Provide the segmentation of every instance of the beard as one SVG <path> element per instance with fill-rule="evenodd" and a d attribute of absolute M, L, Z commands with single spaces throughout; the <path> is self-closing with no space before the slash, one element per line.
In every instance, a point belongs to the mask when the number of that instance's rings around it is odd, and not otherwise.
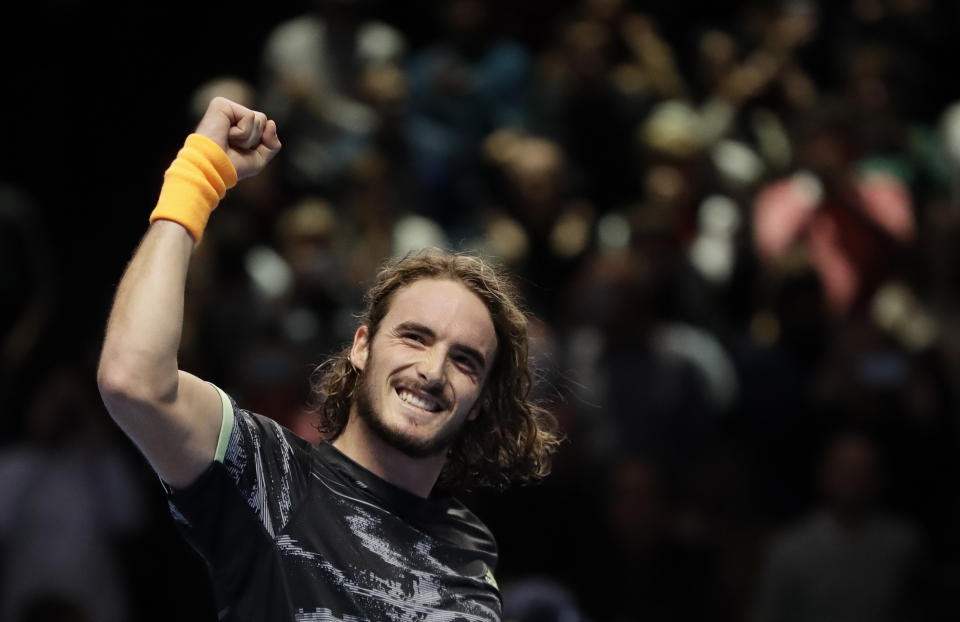
<path fill-rule="evenodd" d="M 361 372 L 357 389 L 356 402 L 355 401 L 357 414 L 371 432 L 386 444 L 411 458 L 421 459 L 444 454 L 463 433 L 467 420 L 455 425 L 444 426 L 434 436 L 427 438 L 420 438 L 400 432 L 387 424 L 381 413 L 374 408 L 371 397 L 373 389 L 370 385 L 368 379 L 369 374 Z"/>

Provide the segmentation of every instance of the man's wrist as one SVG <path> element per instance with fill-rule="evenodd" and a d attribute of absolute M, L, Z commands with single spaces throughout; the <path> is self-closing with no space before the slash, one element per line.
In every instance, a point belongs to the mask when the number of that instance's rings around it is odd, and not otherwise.
<path fill-rule="evenodd" d="M 165 179 L 157 204 L 150 217 L 151 224 L 159 219 L 171 220 L 180 224 L 188 230 L 196 243 L 200 242 L 210 214 L 225 194 L 237 181 L 237 172 L 224 150 L 214 141 L 205 135 L 194 133 L 187 137 L 184 146 L 165 173 Z"/>

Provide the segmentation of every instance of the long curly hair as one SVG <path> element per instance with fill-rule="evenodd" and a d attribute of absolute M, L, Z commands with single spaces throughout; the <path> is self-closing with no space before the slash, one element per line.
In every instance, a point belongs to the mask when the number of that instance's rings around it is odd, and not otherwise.
<path fill-rule="evenodd" d="M 365 307 L 359 321 L 368 327 L 371 341 L 388 310 L 393 294 L 420 279 L 450 279 L 460 282 L 481 299 L 492 317 L 498 344 L 497 353 L 479 400 L 477 418 L 466 422 L 464 431 L 449 449 L 445 464 L 438 481 L 438 487 L 448 490 L 473 486 L 503 489 L 512 483 L 527 484 L 540 480 L 550 472 L 552 456 L 560 442 L 555 419 L 548 411 L 529 399 L 533 381 L 528 359 L 527 319 L 517 304 L 517 294 L 512 284 L 488 263 L 475 256 L 427 249 L 384 264 L 365 296 Z M 324 440 L 335 440 L 345 428 L 362 376 L 349 360 L 350 345 L 315 369 L 312 378 L 312 393 L 319 420 L 316 426 Z"/>

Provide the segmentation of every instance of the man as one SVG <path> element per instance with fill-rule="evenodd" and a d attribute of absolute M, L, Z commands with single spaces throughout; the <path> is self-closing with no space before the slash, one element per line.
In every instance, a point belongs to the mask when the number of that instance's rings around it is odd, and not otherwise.
<path fill-rule="evenodd" d="M 216 97 L 166 174 L 151 226 L 121 280 L 107 328 L 98 374 L 101 393 L 110 412 L 168 486 L 171 510 L 186 536 L 209 564 L 221 620 L 499 620 L 501 605 L 493 573 L 497 549 L 490 531 L 448 492 L 463 483 L 500 486 L 512 481 L 531 481 L 546 475 L 557 441 L 550 416 L 528 401 L 526 322 L 505 282 L 479 259 L 437 252 L 418 254 L 384 268 L 368 294 L 366 311 L 351 346 L 321 368 L 316 386 L 322 434 L 331 441 L 315 447 L 269 419 L 243 410 L 218 388 L 177 368 L 186 272 L 192 247 L 200 240 L 209 212 L 236 181 L 259 173 L 280 149 L 276 125 L 263 114 Z"/>
<path fill-rule="evenodd" d="M 752 619 L 758 622 L 833 620 L 839 622 L 866 620 L 877 622 L 920 619 L 922 565 L 924 554 L 920 532 L 913 523 L 881 510 L 878 506 L 882 485 L 881 448 L 872 437 L 859 431 L 840 431 L 829 438 L 820 466 L 820 485 L 824 498 L 821 506 L 775 537 L 768 551 L 765 565 L 759 578 Z"/>

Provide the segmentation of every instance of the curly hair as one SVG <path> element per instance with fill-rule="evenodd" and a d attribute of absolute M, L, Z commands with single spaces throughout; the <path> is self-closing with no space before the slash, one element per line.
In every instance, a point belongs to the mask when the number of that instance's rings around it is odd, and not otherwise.
<path fill-rule="evenodd" d="M 365 308 L 359 319 L 369 330 L 371 341 L 388 310 L 393 294 L 420 279 L 450 279 L 460 282 L 481 299 L 491 315 L 497 338 L 497 353 L 479 400 L 477 418 L 466 422 L 464 431 L 448 450 L 447 458 L 437 486 L 447 490 L 475 486 L 503 489 L 512 483 L 527 484 L 540 480 L 550 472 L 552 456 L 560 442 L 555 419 L 548 411 L 529 399 L 532 381 L 528 358 L 527 318 L 518 306 L 515 288 L 489 264 L 475 256 L 428 249 L 385 264 L 365 296 Z M 315 369 L 312 379 L 312 391 L 319 420 L 316 426 L 323 438 L 330 440 L 337 438 L 346 426 L 362 375 L 349 361 L 349 345 Z"/>

